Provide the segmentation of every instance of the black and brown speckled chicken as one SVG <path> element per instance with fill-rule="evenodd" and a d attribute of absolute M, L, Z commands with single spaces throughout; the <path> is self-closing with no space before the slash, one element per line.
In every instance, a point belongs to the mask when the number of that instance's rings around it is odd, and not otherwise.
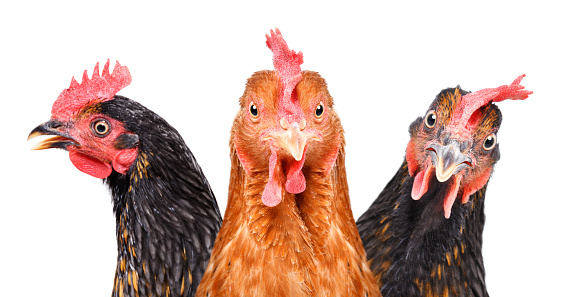
<path fill-rule="evenodd" d="M 420 117 L 409 126 L 411 138 L 406 149 L 406 158 L 399 170 L 370 207 L 359 219 L 357 223 L 371 267 L 384 296 L 487 296 L 482 252 L 482 235 L 484 223 L 484 201 L 486 188 L 495 163 L 499 160 L 500 155 L 496 135 L 501 123 L 501 114 L 497 106 L 491 103 L 509 99 L 525 99 L 532 93 L 519 84 L 523 75 L 509 85 L 468 93 L 458 87 L 442 90 L 432 103 L 424 117 Z"/>
<path fill-rule="evenodd" d="M 159 116 L 135 101 L 115 94 L 132 81 L 127 67 L 117 64 L 110 75 L 107 61 L 101 77 L 97 63 L 91 80 L 85 71 L 81 84 L 73 80 L 70 87 L 64 90 L 53 105 L 51 119 L 35 128 L 30 134 L 29 139 L 41 135 L 56 135 L 37 144 L 33 149 L 61 148 L 68 151 L 71 162 L 81 171 L 95 177 L 103 179 L 110 189 L 117 226 L 118 259 L 112 296 L 193 296 L 206 268 L 214 242 L 222 221 L 214 195 L 209 184 L 194 157 L 177 131 Z"/>

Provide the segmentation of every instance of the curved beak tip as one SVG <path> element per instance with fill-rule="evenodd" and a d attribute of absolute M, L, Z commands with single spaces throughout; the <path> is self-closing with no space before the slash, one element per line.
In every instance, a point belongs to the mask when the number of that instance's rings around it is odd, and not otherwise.
<path fill-rule="evenodd" d="M 27 139 L 28 140 L 35 138 L 39 136 L 54 136 L 49 138 L 42 140 L 31 148 L 31 150 L 41 150 L 53 148 L 59 148 L 66 149 L 70 145 L 78 145 L 78 143 L 68 135 L 50 127 L 49 121 L 40 125 L 33 129 L 28 136 Z"/>
<path fill-rule="evenodd" d="M 27 138 L 27 140 L 29 140 L 42 135 L 51 135 L 54 133 L 49 133 L 46 126 L 48 124 L 44 123 L 43 123 L 34 128 L 29 134 Z"/>
<path fill-rule="evenodd" d="M 302 159 L 303 155 L 304 154 L 300 151 L 293 151 L 292 154 L 293 158 L 297 161 L 300 161 Z"/>
<path fill-rule="evenodd" d="M 33 131 L 28 135 L 27 140 L 27 141 L 41 135 L 41 133 Z"/>
<path fill-rule="evenodd" d="M 280 125 L 284 130 L 272 132 L 261 139 L 264 141 L 271 140 L 273 145 L 277 147 L 286 150 L 297 162 L 303 159 L 306 147 L 310 141 L 321 141 L 321 137 L 314 132 L 304 131 L 301 127 L 306 125 L 295 122 L 288 124 L 284 123 Z M 287 129 L 284 129 L 285 125 Z"/>
<path fill-rule="evenodd" d="M 427 150 L 431 156 L 432 163 L 436 170 L 436 176 L 438 181 L 442 183 L 448 181 L 451 177 L 472 164 L 471 159 L 463 153 L 460 150 L 458 146 L 452 144 L 445 146 L 436 144 L 428 147 Z"/>

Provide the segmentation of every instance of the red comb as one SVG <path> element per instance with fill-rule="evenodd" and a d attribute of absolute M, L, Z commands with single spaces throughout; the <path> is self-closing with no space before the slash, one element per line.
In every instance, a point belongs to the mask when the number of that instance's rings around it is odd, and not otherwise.
<path fill-rule="evenodd" d="M 280 106 L 286 109 L 290 107 L 291 103 L 290 100 L 293 90 L 302 78 L 300 65 L 303 63 L 303 55 L 301 51 L 297 53 L 293 50 L 290 50 L 282 36 L 280 30 L 276 28 L 275 31 L 270 29 L 270 36 L 266 34 L 266 43 L 268 47 L 273 53 L 273 60 L 274 66 L 278 73 L 282 84 L 282 92 L 280 100 Z"/>
<path fill-rule="evenodd" d="M 470 93 L 463 96 L 459 105 L 453 115 L 450 124 L 456 126 L 465 126 L 473 113 L 481 107 L 491 102 L 498 102 L 509 99 L 516 100 L 522 100 L 527 98 L 527 97 L 534 92 L 528 90 L 524 90 L 525 87 L 519 84 L 525 76 L 525 74 L 518 76 L 511 85 L 505 85 L 495 88 L 491 88 L 483 89 L 474 93 Z"/>
<path fill-rule="evenodd" d="M 79 85 L 74 76 L 68 89 L 63 90 L 53 105 L 52 110 L 52 116 L 62 118 L 69 118 L 79 111 L 90 102 L 102 102 L 111 100 L 116 93 L 131 83 L 131 76 L 127 67 L 120 65 L 117 61 L 112 73 L 109 73 L 109 61 L 108 59 L 103 68 L 102 77 L 99 73 L 99 63 L 97 62 L 91 79 L 88 78 L 87 70 L 84 71 L 82 81 Z"/>

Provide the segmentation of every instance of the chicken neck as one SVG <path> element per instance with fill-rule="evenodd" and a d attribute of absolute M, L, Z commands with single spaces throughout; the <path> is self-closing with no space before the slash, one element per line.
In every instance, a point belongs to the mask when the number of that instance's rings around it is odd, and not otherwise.
<path fill-rule="evenodd" d="M 303 170 L 306 180 L 306 189 L 301 194 L 293 194 L 283 191 L 282 200 L 276 207 L 265 206 L 262 202 L 261 194 L 268 178 L 268 171 L 257 172 L 248 177 L 240 164 L 236 153 L 232 150 L 232 166 L 228 204 L 224 219 L 206 274 L 197 295 L 226 296 L 381 296 L 366 262 L 365 255 L 351 211 L 344 169 L 344 155 L 342 149 L 330 176 L 306 164 Z"/>
<path fill-rule="evenodd" d="M 447 190 L 446 185 L 432 181 L 432 186 L 419 201 L 410 198 L 414 179 L 409 175 L 406 160 L 396 174 L 369 209 L 357 222 L 363 242 L 368 247 L 367 252 L 369 263 L 379 283 L 383 296 L 488 296 L 485 285 L 485 274 L 481 250 L 483 226 L 485 222 L 484 209 L 484 198 L 487 185 L 472 195 L 468 203 L 462 204 L 456 201 L 449 219 L 445 219 L 441 206 Z"/>
<path fill-rule="evenodd" d="M 212 191 L 193 155 L 175 129 L 160 117 L 132 100 L 117 96 L 116 100 L 103 103 L 103 112 L 119 118 L 130 109 L 135 117 L 125 121 L 126 128 L 139 135 L 139 154 L 136 161 L 125 175 L 114 172 L 105 180 L 111 191 L 117 226 L 118 257 L 113 296 L 193 296 L 200 281 L 210 256 L 210 252 L 221 223 L 221 217 Z"/>

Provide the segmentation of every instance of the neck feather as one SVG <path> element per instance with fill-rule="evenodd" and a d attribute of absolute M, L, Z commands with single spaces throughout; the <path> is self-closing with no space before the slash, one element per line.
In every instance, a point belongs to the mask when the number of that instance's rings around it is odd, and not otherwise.
<path fill-rule="evenodd" d="M 131 122 L 125 120 L 126 128 L 139 136 L 138 157 L 125 175 L 114 172 L 104 181 L 110 188 L 117 225 L 118 259 L 113 296 L 131 296 L 135 295 L 148 296 L 193 296 L 205 270 L 215 238 L 221 224 L 221 219 L 215 198 L 209 185 L 193 155 L 175 129 L 157 115 L 132 100 L 123 98 L 107 102 L 104 110 L 110 114 L 121 118 L 124 110 L 133 110 Z M 161 130 L 157 132 L 148 130 L 153 128 Z"/>
<path fill-rule="evenodd" d="M 232 165 L 228 203 L 222 228 L 218 236 L 208 271 L 202 281 L 198 294 L 219 296 L 227 293 L 231 296 L 259 295 L 270 296 L 379 296 L 379 292 L 366 261 L 364 250 L 351 212 L 344 168 L 344 153 L 341 148 L 337 162 L 330 175 L 325 175 L 322 171 L 304 166 L 303 171 L 307 181 L 305 192 L 296 195 L 283 191 L 282 200 L 276 207 L 266 207 L 261 200 L 261 194 L 267 182 L 268 172 L 255 172 L 249 177 L 242 167 L 236 153 L 232 147 Z M 254 270 L 248 267 L 261 267 Z M 232 292 L 227 290 L 236 287 Z"/>
<path fill-rule="evenodd" d="M 451 289 L 465 296 L 486 296 L 483 261 L 481 252 L 483 227 L 485 222 L 484 209 L 484 201 L 486 186 L 472 195 L 468 203 L 462 205 L 460 200 L 456 200 L 449 219 L 444 219 L 442 207 L 443 203 L 442 196 L 438 190 L 443 189 L 434 182 L 435 188 L 431 189 L 417 201 L 410 198 L 414 179 L 410 175 L 405 161 L 398 171 L 366 213 L 361 216 L 357 223 L 374 274 L 378 281 L 384 296 L 399 296 L 396 292 L 406 295 L 453 295 Z"/>

